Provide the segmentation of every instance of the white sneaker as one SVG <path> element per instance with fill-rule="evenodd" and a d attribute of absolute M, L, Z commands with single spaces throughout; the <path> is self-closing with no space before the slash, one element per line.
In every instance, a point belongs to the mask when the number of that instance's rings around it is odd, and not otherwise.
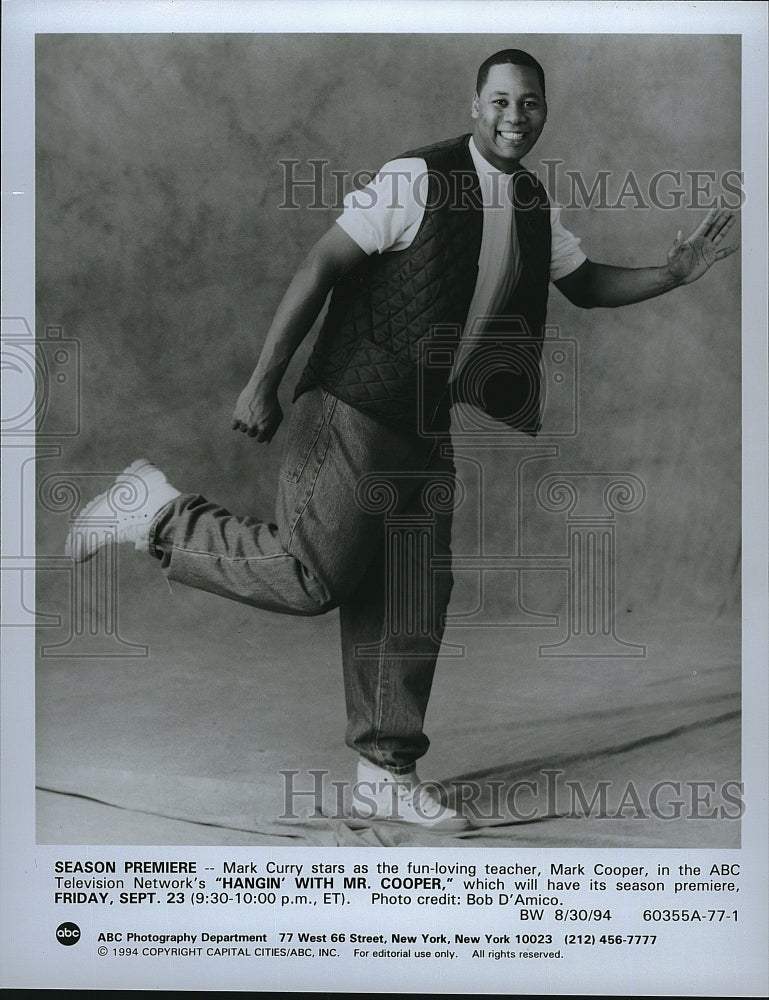
<path fill-rule="evenodd" d="M 146 459 L 139 459 L 125 469 L 108 489 L 87 504 L 71 522 L 64 553 L 76 562 L 84 562 L 90 559 L 109 542 L 134 542 L 137 549 L 147 550 L 150 524 L 161 508 L 181 494 L 169 484 L 164 474 Z"/>
<path fill-rule="evenodd" d="M 357 773 L 357 782 L 353 790 L 354 805 L 352 811 L 356 818 L 371 821 L 399 822 L 414 825 L 437 832 L 457 833 L 473 829 L 464 815 L 443 804 L 431 791 L 431 783 L 422 784 L 416 772 L 398 775 L 379 767 L 364 759 L 359 759 Z"/>

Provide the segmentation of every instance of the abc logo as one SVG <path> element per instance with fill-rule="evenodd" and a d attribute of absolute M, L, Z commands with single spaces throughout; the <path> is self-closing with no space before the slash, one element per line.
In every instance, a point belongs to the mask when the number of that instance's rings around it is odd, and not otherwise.
<path fill-rule="evenodd" d="M 64 922 L 57 927 L 56 932 L 56 937 L 59 943 L 66 946 L 70 946 L 75 944 L 79 941 L 81 934 L 80 928 L 74 922 Z"/>

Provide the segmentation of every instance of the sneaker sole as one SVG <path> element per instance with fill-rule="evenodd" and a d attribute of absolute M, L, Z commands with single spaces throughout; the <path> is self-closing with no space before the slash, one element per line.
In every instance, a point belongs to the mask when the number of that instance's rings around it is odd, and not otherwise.
<path fill-rule="evenodd" d="M 383 823 L 401 827 L 405 829 L 442 833 L 455 833 L 468 832 L 474 829 L 467 819 L 445 820 L 437 820 L 433 823 L 427 822 L 412 822 L 401 817 L 395 818 L 383 816 L 363 816 L 352 811 L 351 818 L 358 821 L 368 823 Z"/>

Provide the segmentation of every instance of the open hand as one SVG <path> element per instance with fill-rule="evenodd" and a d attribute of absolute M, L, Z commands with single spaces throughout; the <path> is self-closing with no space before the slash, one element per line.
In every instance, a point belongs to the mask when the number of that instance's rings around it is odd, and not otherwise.
<path fill-rule="evenodd" d="M 738 249 L 738 245 L 721 245 L 736 221 L 732 212 L 727 209 L 718 209 L 713 207 L 700 225 L 688 239 L 683 240 L 680 229 L 672 247 L 667 253 L 667 266 L 670 273 L 676 280 L 678 284 L 688 284 L 698 279 L 710 268 L 715 261 L 726 258 Z"/>
<path fill-rule="evenodd" d="M 284 417 L 278 399 L 276 391 L 266 389 L 262 384 L 253 385 L 250 381 L 239 396 L 233 413 L 232 428 L 255 438 L 260 442 L 270 442 Z"/>

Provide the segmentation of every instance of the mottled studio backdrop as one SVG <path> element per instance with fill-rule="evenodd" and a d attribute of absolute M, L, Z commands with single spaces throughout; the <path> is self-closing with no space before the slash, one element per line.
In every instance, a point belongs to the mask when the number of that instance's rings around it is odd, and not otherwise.
<path fill-rule="evenodd" d="M 285 423 L 269 448 L 230 430 L 231 409 L 255 362 L 274 310 L 303 255 L 339 214 L 335 207 L 311 210 L 312 191 L 297 190 L 298 211 L 283 209 L 284 158 L 298 160 L 297 176 L 309 177 L 308 159 L 326 159 L 334 170 L 372 170 L 403 150 L 468 131 L 476 68 L 489 53 L 510 45 L 528 49 L 543 63 L 547 78 L 549 117 L 543 136 L 526 163 L 546 178 L 542 160 L 561 160 L 554 197 L 568 204 L 572 192 L 565 171 L 580 171 L 588 190 L 600 171 L 607 171 L 608 203 L 615 203 L 633 171 L 623 209 L 567 208 L 563 217 L 593 260 L 628 265 L 660 264 L 679 227 L 689 234 L 706 212 L 686 205 L 722 192 L 721 177 L 740 168 L 740 38 L 708 36 L 308 35 L 79 35 L 37 36 L 37 334 L 54 324 L 82 345 L 82 433 L 66 441 L 61 457 L 38 461 L 38 477 L 58 471 L 118 471 L 141 454 L 158 463 L 181 490 L 203 493 L 238 512 L 270 516 Z M 541 474 L 566 470 L 630 472 L 644 481 L 648 497 L 639 512 L 618 518 L 618 589 L 622 613 L 715 617 L 738 606 L 740 524 L 740 367 L 739 256 L 734 256 L 697 283 L 659 299 L 618 310 L 579 311 L 552 289 L 549 319 L 579 343 L 579 435 L 558 441 L 559 457 L 534 464 L 521 480 L 528 512 L 522 546 L 528 553 L 564 551 L 564 517 L 537 511 L 532 491 Z M 491 550 L 509 551 L 516 462 L 519 451 L 489 451 L 483 500 Z M 643 208 L 653 176 L 663 170 L 680 171 L 686 195 L 677 209 Z M 564 573 L 527 576 L 532 607 L 558 607 L 566 594 Z M 42 510 L 37 520 L 40 552 L 60 553 L 67 518 Z M 478 500 L 468 480 L 469 496 L 456 518 L 455 548 L 472 552 Z M 291 366 L 282 395 L 286 410 L 311 337 Z M 458 579 L 456 606 L 472 606 L 474 580 Z M 486 600 L 504 607 L 507 592 L 502 575 Z M 697 196 L 684 171 L 710 171 Z M 669 199 L 676 184 L 668 178 L 658 190 Z"/>

